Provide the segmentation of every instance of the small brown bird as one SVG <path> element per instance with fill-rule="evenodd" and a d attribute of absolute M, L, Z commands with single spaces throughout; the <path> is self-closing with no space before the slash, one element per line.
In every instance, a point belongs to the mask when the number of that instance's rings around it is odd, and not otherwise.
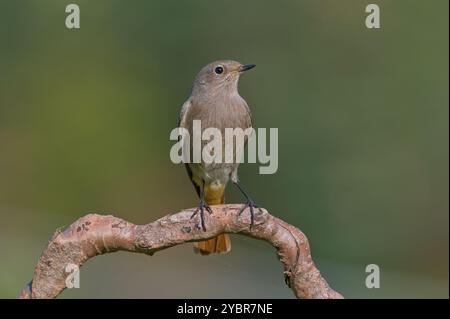
<path fill-rule="evenodd" d="M 193 137 L 193 120 L 201 120 L 201 129 L 216 128 L 221 131 L 224 145 L 225 133 L 225 128 L 240 128 L 244 130 L 252 126 L 250 110 L 246 102 L 238 93 L 238 81 L 241 74 L 256 66 L 252 64 L 243 64 L 230 60 L 220 60 L 209 64 L 202 68 L 195 79 L 189 97 L 182 107 L 179 120 L 179 126 L 188 130 Z M 247 202 L 242 211 L 249 206 L 251 215 L 251 220 L 253 224 L 253 208 L 257 207 L 238 183 L 237 171 L 239 163 L 235 161 L 231 163 L 205 163 L 202 158 L 201 163 L 186 163 L 186 170 L 200 198 L 199 206 L 193 217 L 199 212 L 202 229 L 206 230 L 204 214 L 206 209 L 211 215 L 212 211 L 208 205 L 224 204 L 225 187 L 230 179 L 246 197 Z M 212 239 L 200 242 L 194 244 L 195 250 L 202 254 L 219 253 L 225 253 L 231 250 L 230 238 L 226 233 Z M 202 149 L 206 142 L 202 141 Z"/>

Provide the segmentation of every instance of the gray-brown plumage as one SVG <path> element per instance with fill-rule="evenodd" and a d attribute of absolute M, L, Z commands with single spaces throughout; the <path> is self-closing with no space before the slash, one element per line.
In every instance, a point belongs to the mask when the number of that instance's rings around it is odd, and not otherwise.
<path fill-rule="evenodd" d="M 192 138 L 193 134 L 193 120 L 201 120 L 202 131 L 207 128 L 212 127 L 221 130 L 223 139 L 222 150 L 225 153 L 225 128 L 241 128 L 245 130 L 251 126 L 251 116 L 249 108 L 246 102 L 238 93 L 238 83 L 240 75 L 245 71 L 254 67 L 254 65 L 244 65 L 238 62 L 230 60 L 221 60 L 209 64 L 200 70 L 195 80 L 189 97 L 182 107 L 179 126 L 188 130 Z M 208 205 L 223 204 L 225 188 L 230 178 L 234 183 L 238 181 L 237 171 L 239 163 L 235 162 L 231 163 L 205 163 L 202 159 L 202 163 L 191 163 L 185 165 L 190 178 L 193 183 L 200 198 L 200 215 L 202 227 L 206 228 L 202 209 L 210 210 Z M 231 248 L 229 236 L 225 234 L 207 241 L 196 243 L 196 247 L 203 255 L 215 252 L 228 252 Z M 209 141 L 202 141 L 202 148 Z M 192 140 L 191 142 L 191 155 L 192 153 Z"/>

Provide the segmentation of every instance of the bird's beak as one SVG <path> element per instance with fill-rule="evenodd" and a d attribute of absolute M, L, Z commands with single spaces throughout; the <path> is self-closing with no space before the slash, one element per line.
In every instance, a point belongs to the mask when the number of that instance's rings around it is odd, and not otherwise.
<path fill-rule="evenodd" d="M 244 72 L 253 68 L 257 65 L 254 64 L 243 64 L 245 65 L 241 65 L 239 68 L 239 72 Z"/>

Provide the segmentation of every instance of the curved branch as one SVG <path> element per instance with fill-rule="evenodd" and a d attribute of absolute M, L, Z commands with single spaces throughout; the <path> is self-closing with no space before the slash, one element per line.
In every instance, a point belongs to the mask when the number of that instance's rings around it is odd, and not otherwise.
<path fill-rule="evenodd" d="M 67 264 L 74 264 L 81 267 L 89 258 L 102 254 L 121 250 L 152 255 L 157 251 L 184 243 L 208 239 L 223 233 L 237 233 L 266 241 L 272 244 L 277 250 L 278 256 L 284 267 L 284 274 L 287 285 L 292 289 L 297 298 L 343 298 L 341 294 L 331 289 L 316 267 L 311 257 L 307 238 L 300 230 L 271 215 L 264 209 L 256 210 L 254 225 L 250 228 L 250 220 L 248 210 L 239 215 L 241 205 L 230 204 L 213 206 L 213 215 L 205 214 L 207 230 L 203 231 L 199 225 L 199 216 L 191 218 L 194 209 L 188 209 L 172 215 L 168 215 L 154 222 L 144 225 L 136 225 L 111 215 L 106 215 L 89 214 L 79 219 L 65 229 L 56 231 L 41 256 L 35 269 L 33 280 L 21 292 L 18 298 L 56 298 L 66 287 L 66 279 L 69 274 L 65 272 Z"/>

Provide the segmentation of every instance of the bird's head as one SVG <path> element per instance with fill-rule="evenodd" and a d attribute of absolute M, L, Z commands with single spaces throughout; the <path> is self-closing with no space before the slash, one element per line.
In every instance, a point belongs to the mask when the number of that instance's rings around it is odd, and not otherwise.
<path fill-rule="evenodd" d="M 232 93 L 237 92 L 237 86 L 239 78 L 242 73 L 256 66 L 253 64 L 244 64 L 231 60 L 220 60 L 211 63 L 202 68 L 198 74 L 194 82 L 193 91 L 195 93 L 207 93 L 211 94 L 220 93 Z"/>

